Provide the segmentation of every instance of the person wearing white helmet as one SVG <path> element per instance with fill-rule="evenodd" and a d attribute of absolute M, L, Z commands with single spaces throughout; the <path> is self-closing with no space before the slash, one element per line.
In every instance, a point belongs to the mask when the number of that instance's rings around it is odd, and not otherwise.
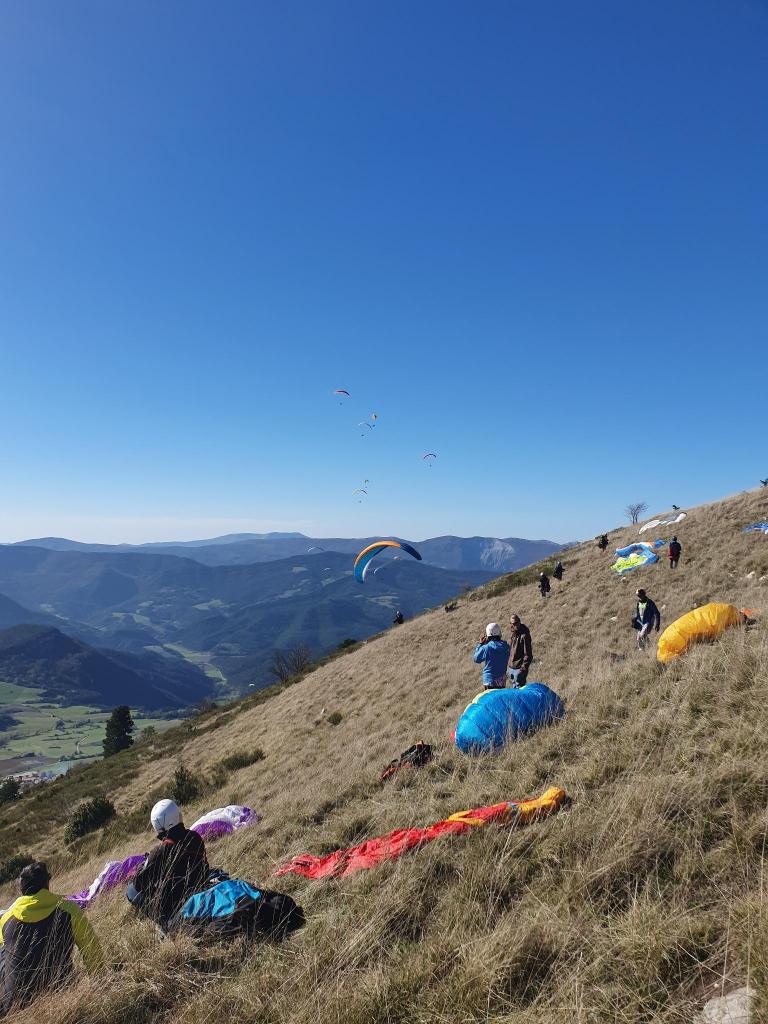
<path fill-rule="evenodd" d="M 501 626 L 497 623 L 489 623 L 486 627 L 484 634 L 477 644 L 473 657 L 474 663 L 483 664 L 483 682 L 485 689 L 505 688 L 506 684 L 506 677 L 510 654 L 510 645 L 501 638 Z"/>
<path fill-rule="evenodd" d="M 189 896 L 203 888 L 210 873 L 203 839 L 197 833 L 185 828 L 179 807 L 171 799 L 162 799 L 153 806 L 150 816 L 151 823 L 160 844 L 151 851 L 128 889 L 128 898 L 135 907 L 166 931 L 170 920 Z"/>

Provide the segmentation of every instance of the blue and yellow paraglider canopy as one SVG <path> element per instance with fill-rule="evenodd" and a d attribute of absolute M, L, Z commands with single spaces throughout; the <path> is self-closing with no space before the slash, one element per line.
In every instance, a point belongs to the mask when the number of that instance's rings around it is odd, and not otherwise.
<path fill-rule="evenodd" d="M 354 568 L 354 575 L 358 582 L 364 582 L 370 563 L 374 557 L 388 547 L 401 548 L 417 560 L 421 560 L 421 556 L 416 549 L 404 541 L 388 540 L 381 540 L 371 544 L 362 550 L 355 559 Z"/>

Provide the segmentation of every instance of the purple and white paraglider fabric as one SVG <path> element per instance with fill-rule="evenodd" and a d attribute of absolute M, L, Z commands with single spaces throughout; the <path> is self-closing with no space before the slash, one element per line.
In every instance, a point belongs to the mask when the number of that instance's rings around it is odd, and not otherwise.
<path fill-rule="evenodd" d="M 209 811 L 189 827 L 207 840 L 214 839 L 243 827 L 257 824 L 262 816 L 250 808 L 238 805 L 229 805 Z M 108 862 L 91 884 L 88 889 L 67 898 L 78 904 L 82 909 L 86 909 L 99 894 L 131 880 L 144 862 L 146 854 L 130 856 L 122 861 Z"/>

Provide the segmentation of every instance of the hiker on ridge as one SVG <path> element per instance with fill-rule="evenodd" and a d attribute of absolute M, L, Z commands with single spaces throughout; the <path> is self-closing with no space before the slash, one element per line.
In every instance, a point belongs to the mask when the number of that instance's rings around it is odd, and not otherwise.
<path fill-rule="evenodd" d="M 681 545 L 678 541 L 676 536 L 673 536 L 668 547 L 668 553 L 670 568 L 676 568 L 678 564 L 681 553 Z"/>
<path fill-rule="evenodd" d="M 559 581 L 562 580 L 564 572 L 564 567 L 561 561 L 558 561 L 553 571 L 553 577 Z"/>
<path fill-rule="evenodd" d="M 478 642 L 473 657 L 475 663 L 484 665 L 483 672 L 483 684 L 485 689 L 505 688 L 506 684 L 506 676 L 510 653 L 510 645 L 501 639 L 501 626 L 497 623 L 489 623 L 486 627 L 484 635 Z"/>
<path fill-rule="evenodd" d="M 91 925 L 77 903 L 49 891 L 50 877 L 46 863 L 36 862 L 26 866 L 18 879 L 22 896 L 0 917 L 0 943 L 4 948 L 4 965 L 0 1005 L 5 1012 L 25 1006 L 40 992 L 60 988 L 72 974 L 74 945 L 78 946 L 87 970 L 92 973 L 103 967 L 103 955 L 100 945 Z"/>
<path fill-rule="evenodd" d="M 632 625 L 638 632 L 637 644 L 639 650 L 645 649 L 648 636 L 654 626 L 657 632 L 659 631 L 661 618 L 659 610 L 655 603 L 647 595 L 643 588 L 636 590 L 637 600 L 635 616 L 632 620 Z"/>
<path fill-rule="evenodd" d="M 603 551 L 607 548 L 609 543 L 607 534 L 601 534 L 597 539 L 597 545 L 600 550 Z"/>
<path fill-rule="evenodd" d="M 543 572 L 541 571 L 538 584 L 541 596 L 544 598 L 550 593 L 551 587 L 549 577 Z"/>
<path fill-rule="evenodd" d="M 170 919 L 191 895 L 204 887 L 210 873 L 203 839 L 197 833 L 185 828 L 178 806 L 172 800 L 164 799 L 155 804 L 151 812 L 151 823 L 160 844 L 152 850 L 128 887 L 127 897 L 137 910 L 155 922 L 163 931 L 167 931 Z"/>
<path fill-rule="evenodd" d="M 403 624 L 405 620 L 402 612 L 398 609 L 394 617 L 393 621 L 393 625 Z"/>
<path fill-rule="evenodd" d="M 527 627 L 516 613 L 511 616 L 510 663 L 509 674 L 512 680 L 513 687 L 523 687 L 527 680 L 529 667 L 532 661 L 532 644 L 530 632 Z"/>

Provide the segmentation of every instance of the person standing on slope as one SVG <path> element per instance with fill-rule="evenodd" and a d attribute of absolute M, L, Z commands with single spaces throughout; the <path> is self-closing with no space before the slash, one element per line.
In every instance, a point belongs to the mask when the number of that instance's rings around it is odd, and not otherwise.
<path fill-rule="evenodd" d="M 510 666 L 509 673 L 513 681 L 513 686 L 518 688 L 524 686 L 527 680 L 529 667 L 532 661 L 532 644 L 530 631 L 517 614 L 512 614 L 510 621 L 511 628 L 510 651 Z"/>
<path fill-rule="evenodd" d="M 505 688 L 506 684 L 506 676 L 510 655 L 510 645 L 501 639 L 501 626 L 497 623 L 489 623 L 486 627 L 484 635 L 478 643 L 473 656 L 474 663 L 483 664 L 483 684 L 485 689 Z"/>
<path fill-rule="evenodd" d="M 36 862 L 24 867 L 18 880 L 22 896 L 0 917 L 0 942 L 4 950 L 4 967 L 2 975 L 2 1008 L 5 1013 L 29 1004 L 40 992 L 60 988 L 72 974 L 74 945 L 78 946 L 87 970 L 93 973 L 104 966 L 102 950 L 91 925 L 77 903 L 49 891 L 50 877 L 46 863 Z"/>
<path fill-rule="evenodd" d="M 681 553 L 681 545 L 674 535 L 668 546 L 668 553 L 670 568 L 676 568 L 678 564 Z"/>
<path fill-rule="evenodd" d="M 137 910 L 152 920 L 164 931 L 168 930 L 169 921 L 191 895 L 204 887 L 210 873 L 203 839 L 197 833 L 185 828 L 178 806 L 172 800 L 164 799 L 155 804 L 151 812 L 151 823 L 160 843 L 147 857 L 132 883 L 128 885 L 127 897 Z"/>
<path fill-rule="evenodd" d="M 637 641 L 639 651 L 645 649 L 648 636 L 654 626 L 657 632 L 659 631 L 661 618 L 659 610 L 655 603 L 647 595 L 643 588 L 636 590 L 637 602 L 635 615 L 632 621 L 633 628 L 639 630 Z"/>
<path fill-rule="evenodd" d="M 564 572 L 564 567 L 561 561 L 558 561 L 553 571 L 553 577 L 559 581 L 562 580 Z"/>
<path fill-rule="evenodd" d="M 549 577 L 543 572 L 541 571 L 538 584 L 541 596 L 544 598 L 550 593 L 551 587 Z"/>

